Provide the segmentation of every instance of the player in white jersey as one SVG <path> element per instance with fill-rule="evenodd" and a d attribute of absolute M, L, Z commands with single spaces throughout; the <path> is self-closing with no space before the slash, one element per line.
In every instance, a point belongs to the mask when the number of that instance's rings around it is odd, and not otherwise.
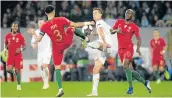
<path fill-rule="evenodd" d="M 101 68 L 104 64 L 106 60 L 106 58 L 109 56 L 113 56 L 114 58 L 115 52 L 113 55 L 112 50 L 112 48 L 111 48 L 113 44 L 112 43 L 112 39 L 110 31 L 111 27 L 105 22 L 102 19 L 102 15 L 103 13 L 101 9 L 99 8 L 94 8 L 93 11 L 93 17 L 96 22 L 96 27 L 97 33 L 99 37 L 99 40 L 91 42 L 90 44 L 89 42 L 87 46 L 98 50 L 96 51 L 99 51 L 99 56 L 98 54 L 96 58 L 95 59 L 95 65 L 93 69 L 93 83 L 92 92 L 88 95 L 86 96 L 98 96 L 97 90 L 100 76 L 99 72 Z M 117 41 L 117 36 L 115 40 Z M 116 45 L 115 47 L 117 47 Z"/>
<path fill-rule="evenodd" d="M 48 84 L 49 78 L 49 73 L 48 64 L 50 64 L 51 56 L 52 55 L 51 48 L 51 41 L 49 37 L 47 36 L 49 35 L 45 35 L 41 41 L 39 42 L 38 43 L 34 37 L 32 37 L 31 44 L 33 48 L 39 47 L 38 48 L 37 60 L 38 66 L 42 67 L 41 68 L 41 74 L 44 84 L 42 89 L 46 89 L 49 88 L 49 82 Z M 43 19 L 39 19 L 38 22 L 38 26 L 40 29 L 42 25 L 45 21 Z M 39 35 L 40 31 L 38 28 L 35 32 L 37 35 Z M 28 32 L 33 32 L 35 31 L 31 31 L 31 29 L 28 29 Z"/>

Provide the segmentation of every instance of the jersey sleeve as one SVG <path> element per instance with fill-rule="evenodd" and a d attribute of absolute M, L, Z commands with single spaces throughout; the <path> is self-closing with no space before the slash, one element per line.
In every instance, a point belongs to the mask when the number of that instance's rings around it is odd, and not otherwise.
<path fill-rule="evenodd" d="M 26 45 L 25 40 L 23 35 L 21 35 L 21 42 L 22 46 L 25 46 Z"/>
<path fill-rule="evenodd" d="M 153 48 L 152 41 L 151 39 L 150 43 L 149 43 L 151 48 Z"/>
<path fill-rule="evenodd" d="M 161 41 L 163 47 L 166 46 L 165 40 L 163 38 Z"/>
<path fill-rule="evenodd" d="M 4 44 L 7 44 L 8 42 L 7 38 L 8 34 L 6 34 L 4 40 Z"/>
<path fill-rule="evenodd" d="M 99 23 L 101 22 L 97 23 L 97 28 L 102 27 L 103 27 L 101 23 Z"/>
<path fill-rule="evenodd" d="M 114 23 L 113 28 L 114 30 L 118 28 L 118 26 L 119 20 L 118 20 Z"/>
<path fill-rule="evenodd" d="M 135 29 L 134 33 L 137 39 L 138 38 L 140 37 L 139 31 L 140 31 L 138 26 L 136 26 Z"/>
<path fill-rule="evenodd" d="M 61 23 L 62 23 L 66 26 L 70 26 L 71 21 L 64 17 L 60 17 Z"/>

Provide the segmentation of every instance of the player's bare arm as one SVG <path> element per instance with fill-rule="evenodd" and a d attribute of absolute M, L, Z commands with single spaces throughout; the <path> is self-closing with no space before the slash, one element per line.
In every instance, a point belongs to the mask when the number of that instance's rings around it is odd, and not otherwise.
<path fill-rule="evenodd" d="M 29 34 L 33 35 L 33 36 L 37 42 L 40 42 L 42 39 L 43 37 L 44 36 L 39 34 L 39 36 L 37 36 L 34 29 L 33 28 L 29 28 L 28 31 Z"/>
<path fill-rule="evenodd" d="M 163 48 L 162 52 L 161 50 L 161 55 L 165 54 L 167 47 L 167 46 L 166 44 Z"/>
<path fill-rule="evenodd" d="M 140 48 L 141 44 L 141 38 L 139 37 L 137 37 L 137 47 L 136 52 L 141 56 Z"/>
<path fill-rule="evenodd" d="M 94 25 L 95 24 L 94 21 L 89 21 L 91 22 L 72 22 L 71 21 L 70 26 L 77 28 L 77 27 L 81 27 L 87 25 Z"/>
<path fill-rule="evenodd" d="M 34 49 L 38 46 L 37 42 L 33 42 L 35 43 L 31 43 L 32 48 Z"/>

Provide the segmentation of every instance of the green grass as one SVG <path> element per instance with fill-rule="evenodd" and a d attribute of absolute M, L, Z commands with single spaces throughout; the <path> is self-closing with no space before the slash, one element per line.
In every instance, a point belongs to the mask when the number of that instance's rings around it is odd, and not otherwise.
<path fill-rule="evenodd" d="M 131 95 L 126 95 L 126 91 L 128 87 L 128 83 L 126 82 L 100 82 L 98 92 L 100 97 L 129 97 L 127 96 L 136 97 L 141 97 L 139 96 L 146 97 L 172 97 L 172 82 L 163 82 L 159 84 L 154 83 L 156 82 L 151 82 L 152 90 L 153 90 L 151 94 L 149 94 L 146 88 L 142 84 L 138 82 L 134 82 L 133 84 L 134 88 L 134 93 Z M 22 89 L 21 91 L 17 91 L 16 88 L 16 83 L 14 82 L 15 83 L 9 82 L 11 83 L 1 83 L 1 96 L 4 97 L 54 97 L 57 93 L 58 92 L 57 85 L 55 82 L 51 82 L 50 84 L 50 88 L 46 90 L 42 90 L 42 83 L 38 82 L 26 83 L 22 83 Z M 92 86 L 92 82 L 63 82 L 63 88 L 65 93 L 64 97 L 84 97 L 91 92 Z"/>

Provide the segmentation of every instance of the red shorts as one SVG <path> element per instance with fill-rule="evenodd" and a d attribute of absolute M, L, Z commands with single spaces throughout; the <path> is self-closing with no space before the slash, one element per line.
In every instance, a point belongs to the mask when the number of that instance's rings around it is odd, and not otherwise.
<path fill-rule="evenodd" d="M 64 37 L 64 42 L 63 43 L 53 44 L 52 45 L 52 54 L 53 58 L 54 66 L 59 66 L 61 63 L 63 59 L 64 50 L 68 48 L 68 46 L 69 48 L 72 43 L 74 33 L 74 29 L 72 27 L 68 27 L 66 31 L 66 35 Z"/>
<path fill-rule="evenodd" d="M 133 55 L 133 48 L 122 48 L 118 49 L 118 54 L 120 58 L 121 62 L 122 64 L 124 59 L 130 59 L 128 60 L 132 61 Z"/>
<path fill-rule="evenodd" d="M 6 66 L 12 66 L 16 69 L 23 69 L 23 59 L 21 55 L 16 55 L 18 56 L 8 56 L 6 64 L 8 65 Z"/>
<path fill-rule="evenodd" d="M 153 56 L 152 61 L 152 65 L 155 66 L 164 66 L 165 65 L 164 56 L 162 55 L 158 55 L 160 56 Z"/>

